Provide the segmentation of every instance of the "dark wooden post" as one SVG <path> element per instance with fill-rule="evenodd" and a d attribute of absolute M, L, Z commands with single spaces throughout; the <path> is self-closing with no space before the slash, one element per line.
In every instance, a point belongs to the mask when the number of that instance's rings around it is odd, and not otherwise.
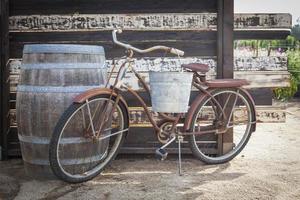
<path fill-rule="evenodd" d="M 217 14 L 218 22 L 218 38 L 217 59 L 217 78 L 233 78 L 233 34 L 234 12 L 234 0 L 218 0 L 218 16 Z"/>
<path fill-rule="evenodd" d="M 233 60 L 233 38 L 234 8 L 234 0 L 218 0 L 218 12 L 217 16 L 218 20 L 217 28 L 218 32 L 218 36 L 217 59 L 217 78 L 233 78 L 233 67 L 234 69 Z M 230 130 L 224 135 L 218 135 L 218 149 L 220 154 L 224 152 L 228 151 L 232 149 L 233 137 L 232 130 Z"/>
<path fill-rule="evenodd" d="M 1 95 L 0 102 L 1 111 L 0 138 L 0 143 L 1 149 L 0 154 L 2 154 L 2 159 L 6 159 L 7 157 L 7 136 L 9 124 L 8 117 L 9 117 L 8 112 L 9 114 L 9 74 L 8 76 L 9 71 L 7 67 L 7 63 L 9 56 L 9 47 L 8 24 L 8 13 L 9 9 L 8 4 L 8 0 L 0 0 L 0 16 L 1 30 L 0 41 L 1 39 L 0 50 L 1 54 L 0 55 L 0 72 L 1 80 L 0 91 Z"/>

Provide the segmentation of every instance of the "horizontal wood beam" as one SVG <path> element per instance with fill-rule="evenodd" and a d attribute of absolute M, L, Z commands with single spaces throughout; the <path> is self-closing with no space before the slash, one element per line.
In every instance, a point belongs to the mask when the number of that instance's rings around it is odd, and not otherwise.
<path fill-rule="evenodd" d="M 160 13 L 173 12 L 187 13 L 200 12 L 217 12 L 217 1 L 215 0 L 146 0 L 87 0 L 67 0 L 9 0 L 10 6 L 10 15 L 25 15 L 42 14 L 72 14 L 76 13 L 95 14 L 107 14 L 130 13 L 155 13 L 162 12 Z"/>
<path fill-rule="evenodd" d="M 250 57 L 239 57 L 235 59 L 235 65 L 234 78 L 243 78 L 248 80 L 251 84 L 246 88 L 264 88 L 285 87 L 289 87 L 289 81 L 290 75 L 287 71 L 287 66 L 286 57 L 260 57 L 256 58 Z M 190 57 L 179 60 L 175 58 L 155 58 L 137 59 L 134 66 L 145 78 L 148 82 L 148 70 L 156 71 L 160 70 L 167 71 L 180 71 L 180 64 L 191 63 L 195 62 L 209 65 L 210 70 L 207 74 L 208 79 L 216 79 L 216 62 L 215 58 Z M 21 59 L 13 59 L 9 61 L 10 71 L 10 91 L 15 93 L 18 84 L 21 65 Z M 138 82 L 132 73 L 128 73 L 125 80 L 128 84 L 132 85 L 134 89 L 139 90 L 140 88 Z M 117 61 L 117 66 L 116 71 L 123 61 Z M 108 59 L 107 64 L 111 65 L 112 61 Z"/>
<path fill-rule="evenodd" d="M 11 32 L 35 32 L 39 31 L 43 32 L 60 31 L 88 31 L 97 30 L 101 31 L 106 30 L 111 30 L 117 27 L 120 27 L 125 30 L 137 30 L 162 31 L 179 30 L 185 31 L 188 30 L 201 31 L 217 30 L 217 14 L 213 13 L 150 13 L 148 14 L 89 14 L 55 15 L 26 15 L 12 16 L 8 19 L 10 24 L 9 28 Z M 234 19 L 234 26 L 235 30 L 252 29 L 259 29 L 263 30 L 272 29 L 290 29 L 292 25 L 291 14 L 235 14 Z"/>
<path fill-rule="evenodd" d="M 290 85 L 290 73 L 286 71 L 235 71 L 234 74 L 234 78 L 237 79 L 246 79 L 250 84 L 250 85 L 244 87 L 247 88 L 272 88 L 285 87 L 289 87 Z"/>
<path fill-rule="evenodd" d="M 278 40 L 282 39 L 282 40 L 286 39 L 287 36 L 291 34 L 291 29 L 246 29 L 244 30 L 235 30 L 234 33 L 234 39 L 237 40 L 244 40 L 249 39 L 254 40 Z"/>
<path fill-rule="evenodd" d="M 245 79 L 251 84 L 243 87 L 247 88 L 268 88 L 289 87 L 290 85 L 290 73 L 288 72 L 276 71 L 234 71 L 234 78 L 237 79 Z M 128 73 L 124 79 L 124 83 L 129 85 L 135 90 L 141 90 L 142 88 L 133 73 Z M 10 91 L 12 92 L 16 92 L 19 78 L 19 75 L 11 75 L 10 78 L 11 84 Z M 149 83 L 149 74 L 145 72 L 141 73 L 140 73 L 147 83 Z M 217 78 L 215 73 L 211 73 L 207 75 L 208 80 L 212 80 Z M 117 74 L 114 73 L 112 77 L 111 83 L 113 83 L 115 78 Z M 195 90 L 197 89 L 192 89 Z"/>
<path fill-rule="evenodd" d="M 206 40 L 175 41 L 177 40 L 169 41 L 168 40 L 162 41 L 158 41 L 154 42 L 145 40 L 137 41 L 130 42 L 130 44 L 141 49 L 145 49 L 157 45 L 162 45 L 184 50 L 186 55 L 193 56 L 216 56 L 216 40 Z M 92 45 L 96 45 L 103 46 L 105 50 L 105 55 L 107 59 L 112 59 L 118 57 L 124 56 L 124 51 L 125 49 L 113 44 L 113 42 L 111 41 L 100 42 L 96 41 L 83 41 L 77 40 L 79 41 L 59 42 L 51 42 L 51 44 L 73 44 Z M 10 41 L 10 58 L 21 58 L 23 53 L 23 48 L 26 43 L 22 42 L 14 42 Z M 154 51 L 147 54 L 147 56 L 156 57 L 161 57 L 165 55 L 165 51 Z M 143 57 L 146 55 L 136 53 L 134 57 Z M 30 43 L 41 44 L 41 42 L 38 41 Z M 173 57 L 177 57 L 174 54 Z M 173 55 L 167 54 L 171 56 Z"/>
<path fill-rule="evenodd" d="M 185 57 L 179 59 L 175 57 L 145 57 L 134 59 L 133 65 L 136 71 L 141 72 L 146 72 L 150 70 L 155 71 L 161 70 L 166 71 L 181 71 L 181 64 L 196 63 L 200 63 L 208 65 L 210 69 L 209 73 L 215 73 L 216 69 L 216 57 Z M 240 56 L 234 57 L 234 70 L 237 71 L 287 71 L 287 56 L 263 56 L 255 57 L 249 56 Z M 9 63 L 10 75 L 18 75 L 21 67 L 22 59 L 10 59 Z M 116 59 L 116 72 L 125 60 L 123 59 Z M 112 66 L 112 60 L 106 60 L 108 66 Z M 109 73 L 111 68 L 109 67 Z"/>
<path fill-rule="evenodd" d="M 256 116 L 257 114 L 257 122 L 260 123 L 281 123 L 285 122 L 286 118 L 286 112 L 285 107 L 279 106 L 256 106 L 257 111 Z M 152 126 L 147 117 L 142 107 L 129 107 L 129 111 L 130 121 L 131 127 L 152 127 Z M 17 127 L 16 114 L 16 110 L 11 108 L 10 113 L 10 126 L 13 127 Z M 154 118 L 158 120 L 160 119 L 158 115 L 159 114 L 154 114 Z M 151 110 L 151 107 L 148 108 Z"/>

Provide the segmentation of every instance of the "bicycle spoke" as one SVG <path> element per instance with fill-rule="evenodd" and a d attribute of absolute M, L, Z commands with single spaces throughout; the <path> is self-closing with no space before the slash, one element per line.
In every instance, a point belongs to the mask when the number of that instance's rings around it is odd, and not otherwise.
<path fill-rule="evenodd" d="M 77 179 L 76 177 L 80 177 L 84 178 L 90 176 L 104 167 L 112 158 L 119 146 L 124 133 L 129 130 L 124 128 L 124 116 L 119 106 L 116 106 L 116 110 L 114 114 L 115 121 L 117 126 L 113 127 L 113 117 L 108 115 L 109 112 L 103 113 L 103 111 L 111 108 L 113 104 L 111 99 L 104 98 L 102 99 L 88 100 L 77 109 L 69 118 L 65 123 L 66 124 L 61 131 L 57 149 L 58 161 L 61 171 L 68 176 Z M 103 124 L 101 129 L 99 132 L 98 130 L 102 123 Z M 105 121 L 105 123 L 101 122 Z"/>
<path fill-rule="evenodd" d="M 91 129 L 92 127 L 93 136 L 97 135 L 95 134 L 95 130 L 93 122 L 93 118 L 92 117 L 90 108 L 88 100 L 86 100 L 86 103 L 89 117 L 90 123 Z"/>
<path fill-rule="evenodd" d="M 213 95 L 214 101 L 211 96 L 204 100 L 194 120 L 193 127 L 193 132 L 199 131 L 208 134 L 192 135 L 190 140 L 191 144 L 192 152 L 198 157 L 209 163 L 218 163 L 230 159 L 235 156 L 244 145 L 246 140 L 249 136 L 251 124 L 251 110 L 248 102 L 240 92 L 240 90 L 231 89 L 233 90 L 221 90 Z M 228 129 L 232 135 L 232 148 L 229 152 L 225 151 L 223 153 L 223 134 L 228 134 Z M 221 117 L 223 113 L 227 113 L 227 116 Z M 217 103 L 216 100 L 224 103 Z M 218 106 L 222 104 L 222 107 Z"/>

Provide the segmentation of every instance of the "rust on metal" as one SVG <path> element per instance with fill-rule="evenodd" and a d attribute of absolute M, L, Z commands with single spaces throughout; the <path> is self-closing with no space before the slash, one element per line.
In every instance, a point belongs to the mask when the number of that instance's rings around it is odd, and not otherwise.
<path fill-rule="evenodd" d="M 216 79 L 214 80 L 206 81 L 205 85 L 206 85 L 210 88 L 222 88 L 237 87 L 241 87 L 245 85 L 249 85 L 249 82 L 247 80 L 243 79 Z"/>

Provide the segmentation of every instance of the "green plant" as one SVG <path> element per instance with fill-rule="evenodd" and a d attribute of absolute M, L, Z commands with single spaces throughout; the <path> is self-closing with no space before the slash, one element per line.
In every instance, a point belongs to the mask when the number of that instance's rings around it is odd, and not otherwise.
<path fill-rule="evenodd" d="M 288 51 L 288 71 L 290 72 L 291 76 L 290 83 L 290 87 L 284 88 L 278 88 L 274 90 L 275 97 L 280 100 L 285 101 L 290 99 L 294 96 L 298 89 L 298 86 L 300 82 L 300 52 L 299 50 L 297 51 Z"/>
<path fill-rule="evenodd" d="M 278 88 L 274 89 L 274 92 L 276 99 L 283 101 L 286 101 L 290 99 L 294 96 L 298 89 L 298 81 L 292 76 L 291 75 L 290 83 L 290 87 L 284 88 Z"/>

